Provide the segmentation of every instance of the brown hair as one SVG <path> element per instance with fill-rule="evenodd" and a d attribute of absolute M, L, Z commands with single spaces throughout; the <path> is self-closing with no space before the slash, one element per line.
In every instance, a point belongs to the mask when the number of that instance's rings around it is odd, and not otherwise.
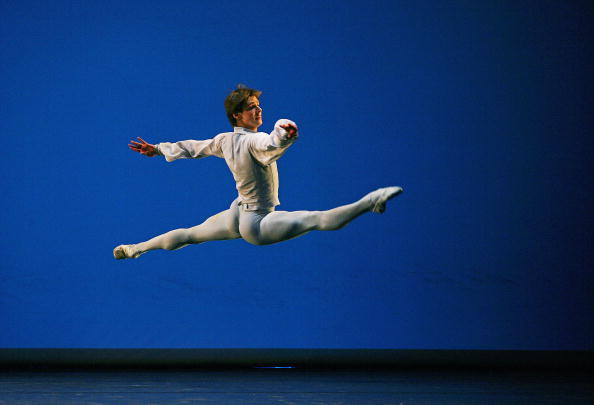
<path fill-rule="evenodd" d="M 231 92 L 226 98 L 224 102 L 226 113 L 229 120 L 232 126 L 236 126 L 236 120 L 232 115 L 243 111 L 246 105 L 247 101 L 249 97 L 254 96 L 259 99 L 262 92 L 258 90 L 250 88 L 242 84 L 239 84 L 236 89 Z"/>

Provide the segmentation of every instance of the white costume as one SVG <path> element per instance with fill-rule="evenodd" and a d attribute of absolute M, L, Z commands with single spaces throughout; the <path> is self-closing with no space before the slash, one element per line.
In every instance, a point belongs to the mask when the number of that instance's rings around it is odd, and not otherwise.
<path fill-rule="evenodd" d="M 263 132 L 257 132 L 239 127 L 234 127 L 234 132 L 222 133 L 209 140 L 198 141 L 190 140 L 173 143 L 161 143 L 156 145 L 158 153 L 164 156 L 168 162 L 183 158 L 200 158 L 210 156 L 224 158 L 235 179 L 240 204 L 249 206 L 248 210 L 267 209 L 272 208 L 280 204 L 278 197 L 278 173 L 276 161 L 297 138 L 287 139 L 287 133 L 280 125 L 290 124 L 295 126 L 294 122 L 286 119 L 278 120 L 270 135 Z"/>
<path fill-rule="evenodd" d="M 286 131 L 280 125 L 290 124 L 297 127 L 292 121 L 284 119 L 278 121 L 270 135 L 238 127 L 234 127 L 234 132 L 222 133 L 209 140 L 189 140 L 172 143 L 161 143 L 156 145 L 158 153 L 164 156 L 168 162 L 183 158 L 198 158 L 213 156 L 224 158 L 235 179 L 238 197 L 227 210 L 210 217 L 202 224 L 186 229 L 176 229 L 136 245 L 120 245 L 113 250 L 115 259 L 135 258 L 148 251 L 156 249 L 174 250 L 192 244 L 196 244 L 208 241 L 243 238 L 250 243 L 259 245 L 276 243 L 302 235 L 312 230 L 338 230 L 366 211 L 383 212 L 386 201 L 402 192 L 401 187 L 389 187 L 376 190 L 356 202 L 326 211 L 275 211 L 275 206 L 279 205 L 278 192 L 279 181 L 276 160 L 283 155 L 297 137 L 289 138 Z"/>

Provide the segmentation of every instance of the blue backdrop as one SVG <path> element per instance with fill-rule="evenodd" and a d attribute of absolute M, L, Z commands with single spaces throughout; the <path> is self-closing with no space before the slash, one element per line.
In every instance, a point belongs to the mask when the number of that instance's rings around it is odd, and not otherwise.
<path fill-rule="evenodd" d="M 0 347 L 177 348 L 343 348 L 460 349 L 593 349 L 594 245 L 593 113 L 593 3 L 589 1 L 368 1 L 52 1 L 1 1 L 0 6 L 0 94 L 1 178 Z M 162 158 L 147 159 L 126 149 L 127 142 L 139 135 L 150 142 L 208 138 L 229 129 L 222 100 L 239 82 L 261 89 L 266 133 L 278 118 L 293 118 L 300 126 L 300 139 L 279 162 L 281 210 L 325 209 L 353 201 L 379 186 L 400 185 L 406 190 L 383 215 L 367 214 L 338 232 L 319 232 L 277 245 L 257 247 L 240 240 L 202 244 L 174 252 L 154 251 L 136 260 L 114 261 L 111 250 L 118 244 L 138 242 L 174 228 L 193 226 L 228 206 L 237 194 L 224 160 L 213 158 L 166 163 Z"/>

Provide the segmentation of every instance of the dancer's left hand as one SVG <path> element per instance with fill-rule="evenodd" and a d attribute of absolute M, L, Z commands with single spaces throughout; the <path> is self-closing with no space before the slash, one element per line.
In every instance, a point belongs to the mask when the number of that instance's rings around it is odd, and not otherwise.
<path fill-rule="evenodd" d="M 283 124 L 279 126 L 286 131 L 287 131 L 287 138 L 290 139 L 294 138 L 298 136 L 298 129 L 296 125 L 288 124 Z"/>

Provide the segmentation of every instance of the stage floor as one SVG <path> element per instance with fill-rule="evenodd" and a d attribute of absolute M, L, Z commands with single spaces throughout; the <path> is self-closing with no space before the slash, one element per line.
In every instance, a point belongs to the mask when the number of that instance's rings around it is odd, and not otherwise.
<path fill-rule="evenodd" d="M 594 404 L 594 384 L 589 374 L 577 372 L 514 371 L 370 370 L 248 369 L 210 370 L 88 370 L 0 371 L 0 404 L 167 404 L 326 405 L 355 405 L 376 404 L 380 405 L 449 404 L 463 405 L 552 404 Z"/>

